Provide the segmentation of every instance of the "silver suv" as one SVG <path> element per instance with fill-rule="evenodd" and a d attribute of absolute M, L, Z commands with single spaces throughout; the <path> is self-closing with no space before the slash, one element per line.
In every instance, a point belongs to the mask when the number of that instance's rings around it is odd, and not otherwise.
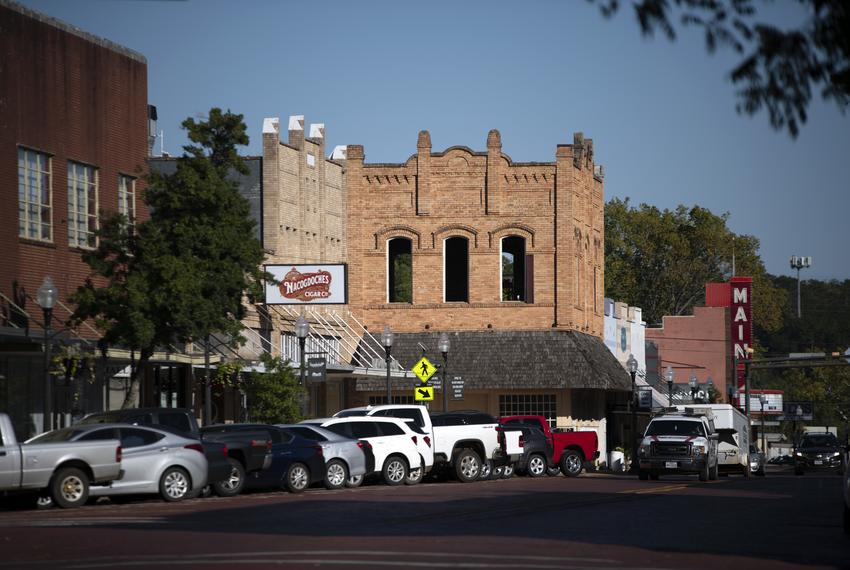
<path fill-rule="evenodd" d="M 698 474 L 700 482 L 717 479 L 718 468 L 717 447 L 719 437 L 714 428 L 713 417 L 710 410 L 699 412 L 689 409 L 684 412 L 672 409 L 653 418 L 648 425 L 638 450 L 639 470 L 639 480 L 657 480 L 661 474 Z"/>

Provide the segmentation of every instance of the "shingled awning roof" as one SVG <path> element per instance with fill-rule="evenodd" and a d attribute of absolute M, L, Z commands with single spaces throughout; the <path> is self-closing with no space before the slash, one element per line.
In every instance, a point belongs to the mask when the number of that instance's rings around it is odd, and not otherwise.
<path fill-rule="evenodd" d="M 537 389 L 568 388 L 631 391 L 631 378 L 600 338 L 574 331 L 476 331 L 449 333 L 451 347 L 448 357 L 448 374 L 463 376 L 466 389 Z M 443 360 L 437 348 L 439 332 L 395 333 L 392 355 L 407 371 L 424 355 L 420 343 L 428 349 L 426 356 L 433 364 L 440 364 Z M 385 389 L 384 380 L 360 378 L 356 389 L 368 391 Z"/>

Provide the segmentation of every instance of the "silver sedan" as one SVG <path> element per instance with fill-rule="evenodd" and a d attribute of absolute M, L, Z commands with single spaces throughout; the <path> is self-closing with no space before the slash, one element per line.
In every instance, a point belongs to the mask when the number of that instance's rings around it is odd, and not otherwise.
<path fill-rule="evenodd" d="M 321 446 L 326 463 L 326 475 L 324 481 L 325 487 L 329 489 L 337 489 L 344 486 L 355 487 L 360 485 L 367 471 L 365 455 L 357 440 L 344 437 L 317 425 L 303 424 L 280 424 L 279 427 L 291 433 L 316 442 Z"/>
<path fill-rule="evenodd" d="M 126 424 L 94 424 L 73 426 L 45 434 L 30 441 L 36 441 L 40 438 L 49 436 L 51 441 L 84 441 L 118 439 L 122 446 L 121 477 L 107 485 L 90 487 L 90 497 L 137 494 L 157 494 L 167 501 L 177 501 L 196 495 L 206 485 L 208 466 L 201 443 L 197 440 L 188 438 L 166 430 L 152 427 Z"/>

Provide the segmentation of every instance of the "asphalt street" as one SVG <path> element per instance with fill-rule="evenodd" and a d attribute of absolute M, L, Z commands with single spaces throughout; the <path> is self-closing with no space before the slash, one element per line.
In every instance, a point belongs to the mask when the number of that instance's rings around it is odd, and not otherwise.
<path fill-rule="evenodd" d="M 764 478 L 725 477 L 704 484 L 685 476 L 642 482 L 624 475 L 585 474 L 576 479 L 519 477 L 471 484 L 427 482 L 418 486 L 389 488 L 380 484 L 331 492 L 317 487 L 297 496 L 283 492 L 255 492 L 233 498 L 196 499 L 180 503 L 165 503 L 157 499 L 103 502 L 74 510 L 31 511 L 0 507 L 0 568 L 265 568 L 493 568 L 566 569 L 653 568 L 673 569 L 850 568 L 850 541 L 841 527 L 841 478 L 833 474 L 809 474 L 797 478 L 789 470 L 773 470 Z"/>

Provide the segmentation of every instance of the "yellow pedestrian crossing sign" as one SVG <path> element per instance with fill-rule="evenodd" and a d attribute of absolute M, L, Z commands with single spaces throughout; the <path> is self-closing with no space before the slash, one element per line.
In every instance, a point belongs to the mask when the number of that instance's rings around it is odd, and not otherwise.
<path fill-rule="evenodd" d="M 419 379 L 423 383 L 427 382 L 430 377 L 436 372 L 436 368 L 426 357 L 422 357 L 414 366 L 411 370 Z"/>
<path fill-rule="evenodd" d="M 422 386 L 414 389 L 414 395 L 416 401 L 432 401 L 434 398 L 434 388 L 429 386 Z"/>

